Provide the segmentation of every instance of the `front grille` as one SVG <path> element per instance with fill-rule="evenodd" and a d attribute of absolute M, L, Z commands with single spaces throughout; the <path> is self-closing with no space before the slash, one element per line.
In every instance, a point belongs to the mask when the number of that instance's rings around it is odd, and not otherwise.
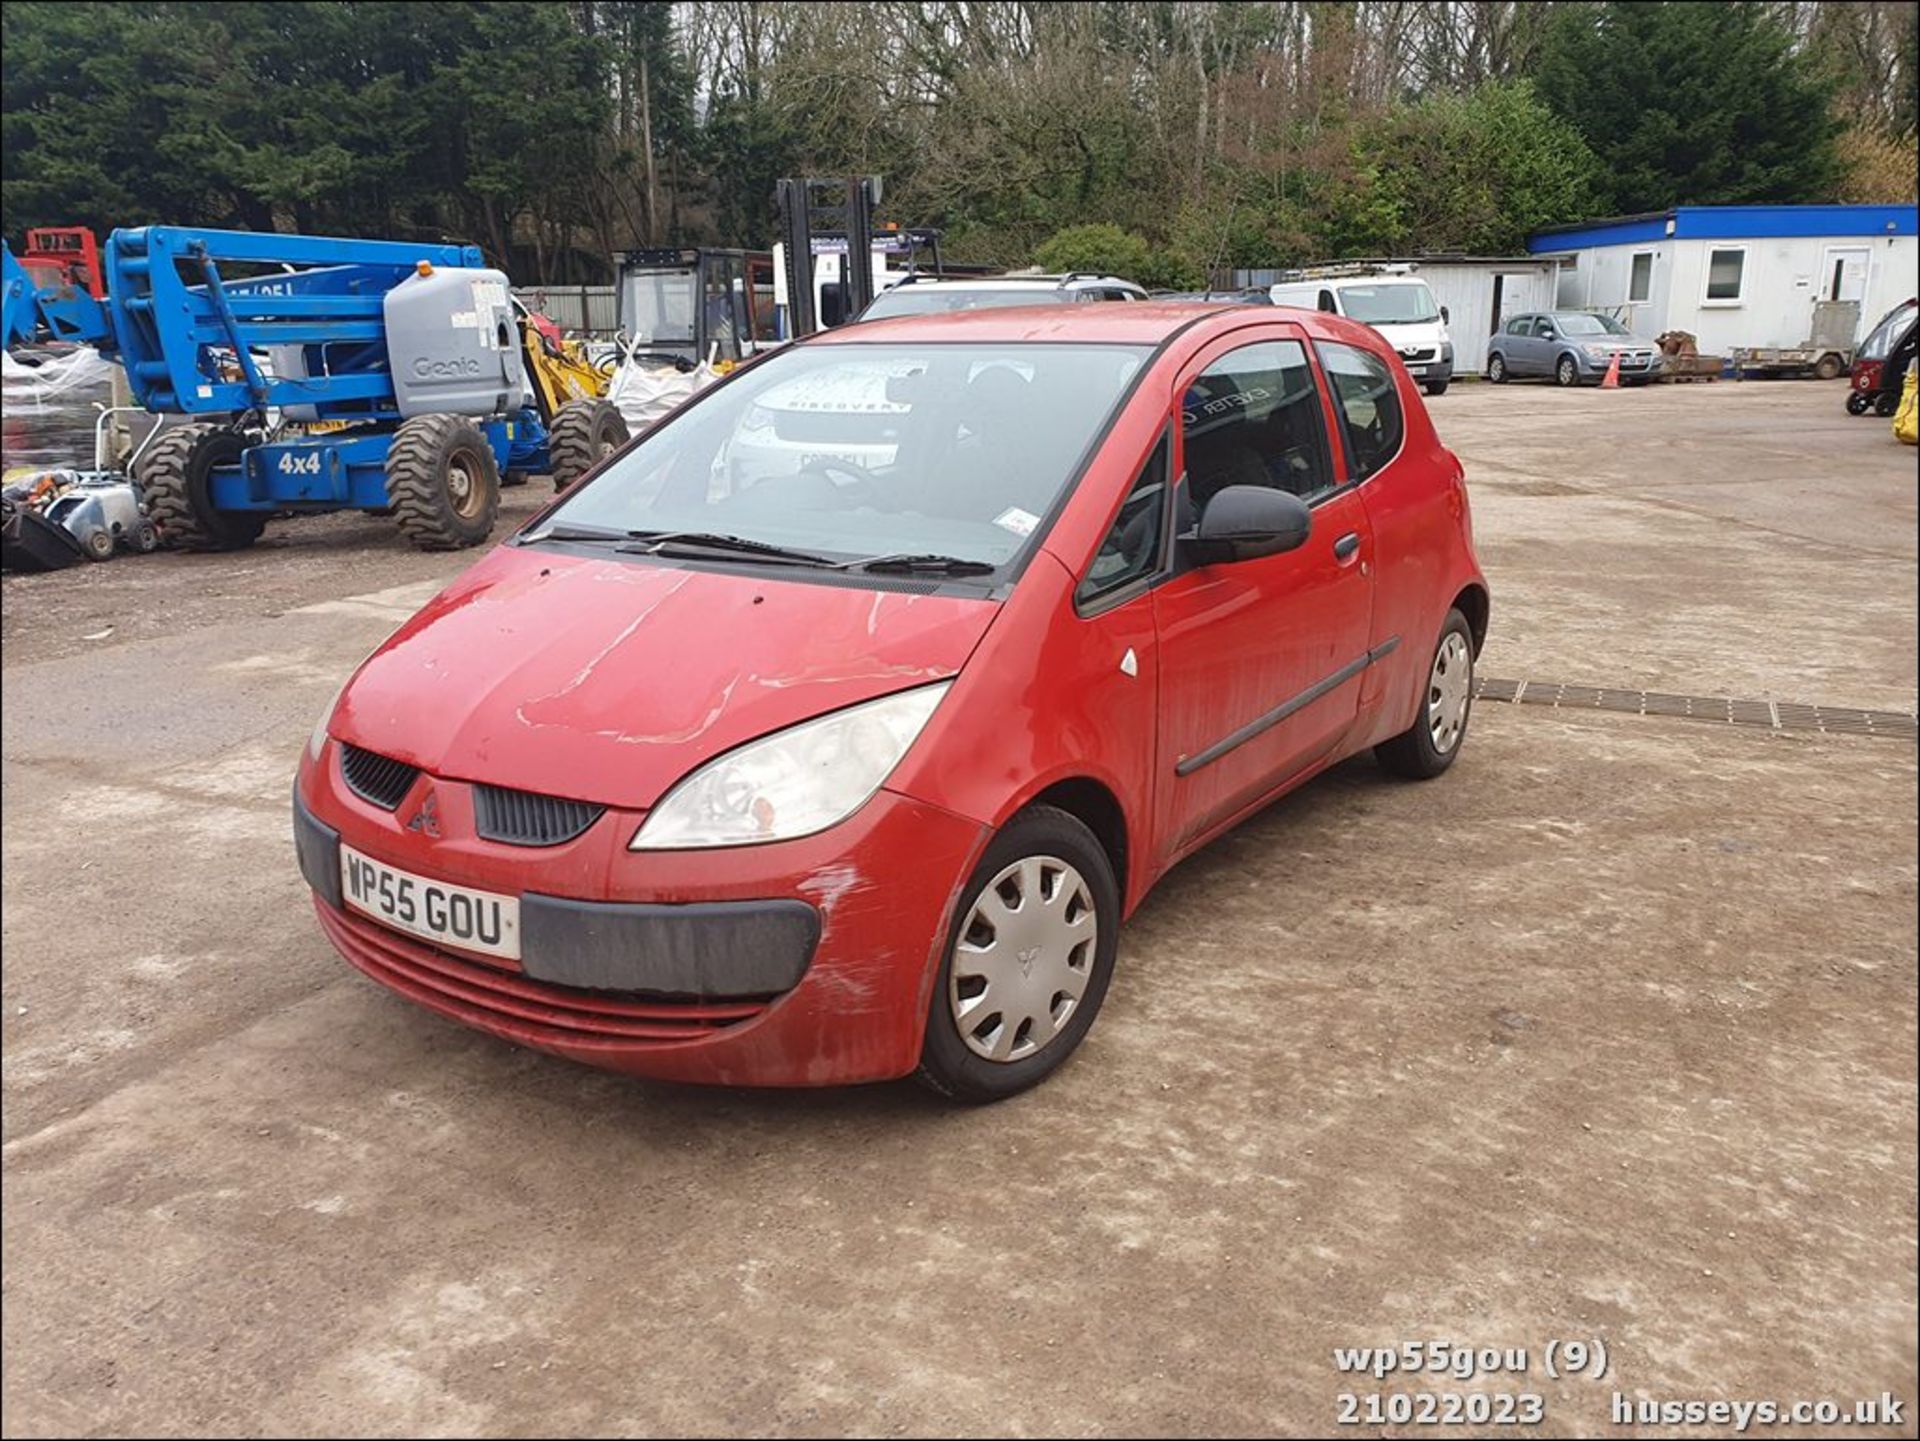
<path fill-rule="evenodd" d="M 1399 352 L 1405 362 L 1412 363 L 1418 363 L 1432 360 L 1437 352 L 1431 349 L 1414 349 L 1404 349 Z"/>
<path fill-rule="evenodd" d="M 589 828 L 605 810 L 603 806 L 476 783 L 473 790 L 476 832 L 485 839 L 522 846 L 553 846 L 573 839 Z"/>
<path fill-rule="evenodd" d="M 446 1016 L 528 1044 L 570 1051 L 630 1051 L 638 1045 L 678 1042 L 708 1037 L 763 1014 L 769 1000 L 709 1001 L 641 998 L 553 985 L 500 966 L 484 964 L 388 930 L 366 919 L 316 900 L 316 911 L 330 940 L 349 963 L 385 986 Z"/>
<path fill-rule="evenodd" d="M 342 772 L 348 786 L 357 795 L 369 803 L 390 811 L 396 809 L 418 774 L 418 768 L 348 744 L 343 744 L 341 756 Z"/>

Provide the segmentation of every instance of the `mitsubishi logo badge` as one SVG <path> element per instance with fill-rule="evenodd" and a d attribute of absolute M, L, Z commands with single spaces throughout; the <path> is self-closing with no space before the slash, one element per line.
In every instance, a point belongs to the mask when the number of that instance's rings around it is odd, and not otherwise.
<path fill-rule="evenodd" d="M 430 838 L 439 838 L 442 834 L 438 818 L 436 794 L 432 789 L 428 789 L 413 817 L 406 822 L 405 828 L 410 831 L 418 832 Z"/>

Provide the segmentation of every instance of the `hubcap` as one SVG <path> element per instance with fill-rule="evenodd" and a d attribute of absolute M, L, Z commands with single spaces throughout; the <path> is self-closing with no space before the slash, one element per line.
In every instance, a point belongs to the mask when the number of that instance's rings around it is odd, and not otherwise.
<path fill-rule="evenodd" d="M 1471 653 L 1465 640 L 1457 630 L 1447 633 L 1438 649 L 1430 675 L 1427 714 L 1432 742 L 1438 754 L 1447 755 L 1458 744 L 1466 723 L 1471 696 Z"/>
<path fill-rule="evenodd" d="M 447 475 L 447 488 L 450 501 L 455 511 L 464 516 L 469 515 L 477 508 L 480 488 L 464 462 L 457 460 L 449 464 Z"/>
<path fill-rule="evenodd" d="M 1028 856 L 1006 867 L 977 894 L 954 952 L 949 993 L 951 1013 L 960 1036 L 972 1052 L 995 1062 L 1014 1062 L 1035 1054 L 1056 1038 L 1078 1007 L 1090 980 L 1098 936 L 1095 908 L 1088 883 L 1071 864 L 1050 856 Z"/>

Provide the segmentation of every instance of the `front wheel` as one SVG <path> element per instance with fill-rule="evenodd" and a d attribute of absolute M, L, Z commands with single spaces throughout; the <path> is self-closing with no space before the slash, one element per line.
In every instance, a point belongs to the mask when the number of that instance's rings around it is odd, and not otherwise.
<path fill-rule="evenodd" d="M 1444 394 L 1448 388 L 1450 381 L 1450 376 L 1428 379 L 1423 386 L 1428 397 L 1438 397 Z"/>
<path fill-rule="evenodd" d="M 1463 744 L 1470 717 L 1473 688 L 1473 650 L 1471 630 L 1462 612 L 1450 609 L 1435 647 L 1417 718 L 1407 731 L 1375 747 L 1376 760 L 1388 771 L 1413 780 L 1434 778 L 1450 767 Z"/>
<path fill-rule="evenodd" d="M 918 1080 L 949 1099 L 981 1104 L 1010 1097 L 1043 1081 L 1069 1057 L 1093 1024 L 1111 979 L 1120 917 L 1120 894 L 1111 864 L 1100 842 L 1079 819 L 1052 807 L 1036 806 L 1018 815 L 990 844 L 962 891 L 930 1002 Z"/>
<path fill-rule="evenodd" d="M 387 494 L 400 531 L 417 549 L 433 551 L 470 547 L 485 541 L 492 531 L 499 504 L 499 478 L 496 458 L 485 434 L 470 419 L 450 414 L 428 414 L 407 420 L 395 432 L 385 461 Z"/>
<path fill-rule="evenodd" d="M 1489 356 L 1486 373 L 1489 382 L 1495 384 L 1505 384 L 1509 377 L 1509 373 L 1503 357 L 1497 353 Z"/>
<path fill-rule="evenodd" d="M 1577 363 L 1571 356 L 1562 356 L 1558 362 L 1555 373 L 1556 383 L 1563 388 L 1571 388 L 1579 384 L 1579 371 Z"/>
<path fill-rule="evenodd" d="M 1851 415 L 1858 416 L 1866 414 L 1873 404 L 1872 393 L 1856 391 L 1848 395 L 1845 403 L 1847 412 Z"/>

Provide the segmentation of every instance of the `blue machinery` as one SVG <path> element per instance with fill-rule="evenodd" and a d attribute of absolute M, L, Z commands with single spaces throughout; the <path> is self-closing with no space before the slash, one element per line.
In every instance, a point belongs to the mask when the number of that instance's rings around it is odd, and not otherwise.
<path fill-rule="evenodd" d="M 550 438 L 600 428 L 563 450 L 596 459 L 625 436 L 609 434 L 605 402 L 576 401 L 544 423 L 526 376 L 520 329 L 503 273 L 486 268 L 477 247 L 158 227 L 113 231 L 103 259 L 105 303 L 73 287 L 42 286 L 8 251 L 5 257 L 5 337 L 8 347 L 40 336 L 91 344 L 121 362 L 136 401 L 149 411 L 208 418 L 165 430 L 146 456 L 141 471 L 151 513 L 170 545 L 225 550 L 252 542 L 272 513 L 356 509 L 394 514 L 402 530 L 422 549 L 478 544 L 492 529 L 501 477 L 551 471 Z"/>

